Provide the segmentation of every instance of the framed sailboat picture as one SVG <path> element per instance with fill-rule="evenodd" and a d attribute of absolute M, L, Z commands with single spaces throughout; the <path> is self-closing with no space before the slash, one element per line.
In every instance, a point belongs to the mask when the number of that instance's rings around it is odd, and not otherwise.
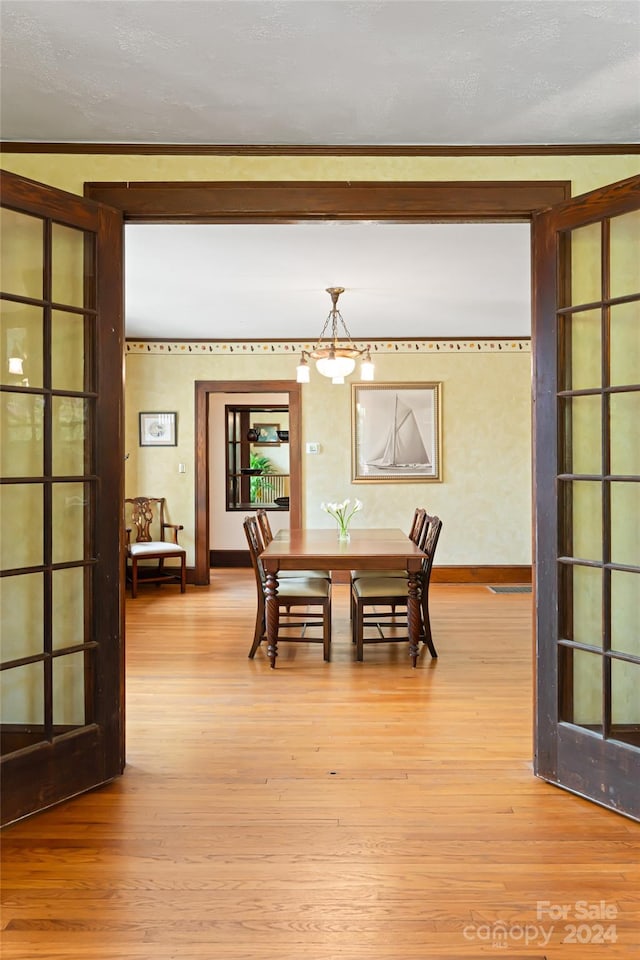
<path fill-rule="evenodd" d="M 441 459 L 441 382 L 432 383 L 352 384 L 352 482 L 399 482 L 438 481 L 442 480 Z"/>

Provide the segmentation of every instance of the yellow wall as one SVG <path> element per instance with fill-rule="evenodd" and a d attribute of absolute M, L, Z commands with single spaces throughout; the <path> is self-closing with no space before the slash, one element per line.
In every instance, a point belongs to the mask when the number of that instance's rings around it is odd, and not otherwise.
<path fill-rule="evenodd" d="M 320 455 L 303 455 L 303 518 L 309 526 L 330 526 L 332 522 L 320 509 L 320 502 L 359 497 L 365 506 L 353 524 L 407 527 L 415 505 L 423 505 L 443 519 L 444 527 L 437 554 L 441 564 L 526 564 L 530 562 L 531 522 L 530 499 L 530 354 L 525 351 L 508 353 L 458 353 L 446 355 L 377 354 L 375 382 L 442 381 L 443 483 L 351 483 L 351 390 L 348 383 L 337 387 L 314 371 L 310 383 L 302 387 L 302 440 L 320 443 Z M 126 485 L 129 496 L 151 491 L 167 497 L 172 519 L 186 526 L 181 538 L 193 563 L 194 509 L 194 381 L 222 379 L 290 380 L 295 378 L 295 360 L 291 355 L 239 356 L 129 353 L 126 362 Z M 176 410 L 178 414 L 178 446 L 162 448 L 138 447 L 138 411 L 143 410 Z M 242 548 L 241 517 L 239 513 L 237 547 Z M 186 463 L 187 473 L 178 474 L 178 463 Z"/>
<path fill-rule="evenodd" d="M 529 353 L 494 355 L 482 353 L 447 356 L 382 355 L 377 358 L 377 381 L 441 381 L 443 385 L 443 482 L 438 484 L 350 484 L 350 388 L 336 387 L 316 376 L 304 389 L 302 417 L 303 443 L 313 439 L 321 444 L 321 455 L 303 458 L 305 523 L 326 526 L 328 517 L 320 511 L 320 501 L 358 495 L 366 507 L 357 519 L 362 523 L 405 526 L 415 504 L 422 503 L 445 520 L 439 551 L 440 564 L 530 563 L 530 358 Z M 85 181 L 162 180 L 532 180 L 571 180 L 574 195 L 637 173 L 639 160 L 635 156 L 521 157 L 194 157 L 4 154 L 3 168 L 75 193 L 82 193 Z M 193 384 L 196 379 L 293 379 L 293 361 L 287 356 L 252 357 L 127 355 L 126 367 L 127 494 L 146 492 L 167 496 L 172 519 L 185 525 L 183 540 L 193 564 L 194 507 Z M 177 410 L 179 420 L 177 448 L 138 448 L 137 415 L 140 410 Z M 187 472 L 179 475 L 177 463 L 186 463 Z"/>
<path fill-rule="evenodd" d="M 3 168 L 75 193 L 82 193 L 84 181 L 165 180 L 330 180 L 440 181 L 463 180 L 571 180 L 573 196 L 639 173 L 639 157 L 632 155 L 620 156 L 436 157 L 249 157 L 127 156 L 20 154 L 9 153 L 1 157 Z"/>

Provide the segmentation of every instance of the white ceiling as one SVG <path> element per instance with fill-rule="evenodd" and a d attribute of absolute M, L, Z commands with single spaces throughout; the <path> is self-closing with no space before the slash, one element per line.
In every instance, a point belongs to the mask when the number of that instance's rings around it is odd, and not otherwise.
<path fill-rule="evenodd" d="M 524 336 L 530 335 L 530 237 L 528 224 L 408 224 L 329 221 L 293 224 L 161 225 L 133 224 L 126 226 L 126 331 L 130 338 L 279 339 L 317 339 L 331 307 L 327 286 L 346 287 L 337 305 L 354 340 L 385 338 Z"/>
<path fill-rule="evenodd" d="M 636 0 L 408 0 L 109 0 L 3 0 L 0 5 L 1 45 L 1 135 L 4 140 L 233 144 L 427 145 L 432 144 L 579 144 L 637 142 L 640 125 L 639 71 L 640 5 Z"/>
<path fill-rule="evenodd" d="M 532 0 L 293 0 L 1 0 L 0 137 L 8 141 L 240 145 L 450 145 L 636 143 L 640 126 L 640 2 L 623 0 Z M 134 226 L 127 229 L 127 336 L 137 338 L 316 338 L 331 304 L 324 287 L 337 284 L 347 288 L 339 304 L 353 338 L 529 335 L 529 251 L 527 226 L 362 224 L 334 223 L 283 225 Z"/>

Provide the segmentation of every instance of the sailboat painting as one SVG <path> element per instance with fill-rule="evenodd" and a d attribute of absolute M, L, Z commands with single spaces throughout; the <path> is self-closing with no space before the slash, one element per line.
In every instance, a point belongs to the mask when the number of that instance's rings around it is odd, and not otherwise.
<path fill-rule="evenodd" d="M 400 384 L 352 385 L 352 404 L 353 448 L 352 454 L 353 482 L 365 482 L 440 480 L 440 401 L 441 383 L 415 384 Z"/>

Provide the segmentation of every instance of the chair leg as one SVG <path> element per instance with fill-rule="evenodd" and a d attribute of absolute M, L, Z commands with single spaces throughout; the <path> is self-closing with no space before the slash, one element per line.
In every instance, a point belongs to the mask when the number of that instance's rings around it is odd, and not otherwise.
<path fill-rule="evenodd" d="M 331 609 L 331 603 L 329 602 L 324 605 L 323 612 L 323 653 L 325 661 L 330 661 L 331 643 L 331 624 L 332 620 Z"/>
<path fill-rule="evenodd" d="M 186 589 L 186 556 L 182 554 L 181 561 L 180 589 L 181 593 L 185 593 Z"/>
<path fill-rule="evenodd" d="M 438 654 L 433 641 L 429 615 L 428 600 L 428 591 L 423 592 L 422 603 L 422 614 L 424 634 L 423 641 L 427 646 L 432 658 L 437 658 Z"/>
<path fill-rule="evenodd" d="M 350 614 L 351 636 L 352 644 L 356 644 L 357 635 L 356 630 L 356 616 L 357 618 L 356 602 L 352 586 L 350 598 Z"/>
<path fill-rule="evenodd" d="M 137 597 L 138 577 L 138 572 L 137 559 L 132 558 L 131 565 L 131 593 L 132 599 Z"/>
<path fill-rule="evenodd" d="M 252 646 L 248 656 L 249 658 L 253 659 L 257 650 L 261 643 L 265 632 L 265 623 L 264 618 L 258 611 L 254 632 L 254 637 Z"/>
<path fill-rule="evenodd" d="M 356 660 L 362 662 L 364 659 L 364 617 L 363 619 L 364 605 L 360 600 L 356 600 L 356 607 L 355 629 L 356 633 Z"/>
<path fill-rule="evenodd" d="M 358 617 L 358 607 L 360 602 L 352 589 L 351 596 L 351 623 L 352 643 L 356 646 L 358 631 L 357 625 Z"/>
<path fill-rule="evenodd" d="M 265 608 L 263 595 L 258 597 L 253 643 L 248 656 L 253 659 L 257 650 L 265 636 L 266 631 Z"/>

